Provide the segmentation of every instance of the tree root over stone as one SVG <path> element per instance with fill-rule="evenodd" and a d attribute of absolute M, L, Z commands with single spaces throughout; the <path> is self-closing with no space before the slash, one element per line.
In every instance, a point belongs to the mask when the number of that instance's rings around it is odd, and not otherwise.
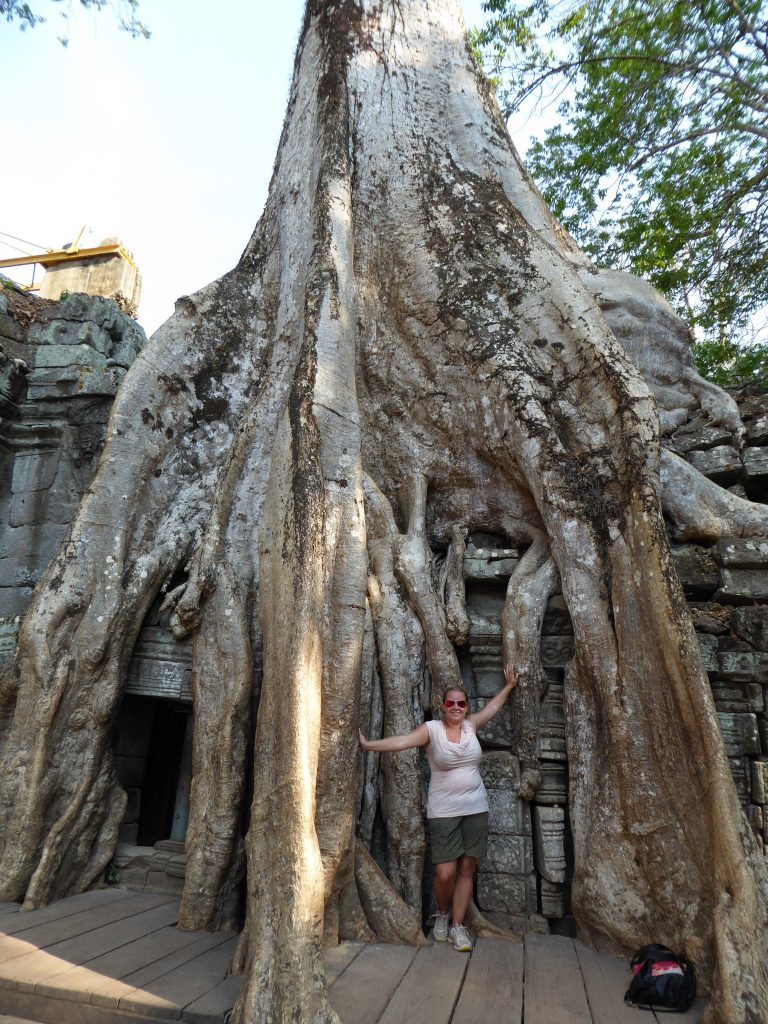
<path fill-rule="evenodd" d="M 661 503 L 684 537 L 765 531 L 764 510 L 727 499 L 660 450 L 656 402 L 664 373 L 629 361 L 655 324 L 654 342 L 684 362 L 684 330 L 651 291 L 594 270 L 552 217 L 527 176 L 465 45 L 458 0 L 401 0 L 391 9 L 375 0 L 309 0 L 274 177 L 262 218 L 236 269 L 183 303 L 134 363 L 115 402 L 101 463 L 64 546 L 39 584 L 21 629 L 16 662 L 2 677 L 4 740 L 0 770 L 0 897 L 35 905 L 89 887 L 113 854 L 124 797 L 116 781 L 109 738 L 143 616 L 162 587 L 187 565 L 187 588 L 174 596 L 176 628 L 194 634 L 195 762 L 183 920 L 187 927 L 231 922 L 242 864 L 241 837 L 246 764 L 252 744 L 253 798 L 246 835 L 246 922 L 236 960 L 245 976 L 235 1024 L 336 1023 L 323 983 L 322 946 L 349 937 L 424 942 L 415 913 L 421 846 L 418 782 L 389 763 L 384 768 L 393 886 L 355 839 L 361 665 L 381 676 L 384 729 L 410 727 L 460 675 L 454 647 L 466 634 L 458 569 L 463 535 L 487 530 L 528 549 L 510 583 L 504 615 L 504 657 L 522 661 L 521 719 L 528 792 L 535 789 L 532 743 L 541 681 L 538 641 L 547 596 L 559 575 L 574 628 L 575 656 L 565 685 L 575 859 L 573 899 L 579 935 L 598 948 L 631 948 L 655 938 L 687 951 L 713 993 L 707 1024 L 760 1024 L 768 1019 L 765 863 L 755 849 L 733 785 L 696 639 L 669 556 Z M 681 400 L 732 417 L 732 405 L 700 386 L 688 365 Z M 706 490 L 707 515 L 686 505 L 682 479 Z M 434 577 L 435 550 L 450 551 L 443 587 Z M 263 679 L 255 666 L 263 640 Z"/>

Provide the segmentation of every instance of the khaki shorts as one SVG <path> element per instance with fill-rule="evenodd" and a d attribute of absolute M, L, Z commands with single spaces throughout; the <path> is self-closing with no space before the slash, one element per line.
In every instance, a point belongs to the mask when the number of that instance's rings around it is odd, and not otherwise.
<path fill-rule="evenodd" d="M 428 819 L 431 847 L 431 858 L 433 865 L 453 861 L 464 855 L 482 859 L 487 853 L 488 812 L 482 812 L 471 815 Z"/>

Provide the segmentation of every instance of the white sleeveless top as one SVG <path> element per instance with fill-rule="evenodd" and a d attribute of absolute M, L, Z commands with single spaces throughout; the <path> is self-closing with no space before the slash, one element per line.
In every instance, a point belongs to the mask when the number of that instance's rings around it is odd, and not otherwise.
<path fill-rule="evenodd" d="M 488 811 L 487 795 L 479 771 L 482 751 L 474 729 L 466 719 L 462 724 L 459 743 L 448 741 L 443 721 L 433 720 L 426 722 L 430 741 L 427 747 L 427 755 L 431 771 L 427 807 L 427 818 L 438 818 L 470 815 Z"/>

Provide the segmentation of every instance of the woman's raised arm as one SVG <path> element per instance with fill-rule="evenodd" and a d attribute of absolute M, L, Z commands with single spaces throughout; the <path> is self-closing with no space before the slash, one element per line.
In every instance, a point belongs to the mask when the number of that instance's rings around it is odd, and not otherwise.
<path fill-rule="evenodd" d="M 377 740 L 369 740 L 364 737 L 361 731 L 359 731 L 359 746 L 364 750 L 391 752 L 400 751 L 414 747 L 425 746 L 429 741 L 429 734 L 427 726 L 424 722 L 410 733 L 382 738 Z"/>
<path fill-rule="evenodd" d="M 517 686 L 519 679 L 519 675 L 514 665 L 508 664 L 504 666 L 505 685 L 483 708 L 468 717 L 476 731 L 496 714 L 502 707 L 513 688 Z"/>

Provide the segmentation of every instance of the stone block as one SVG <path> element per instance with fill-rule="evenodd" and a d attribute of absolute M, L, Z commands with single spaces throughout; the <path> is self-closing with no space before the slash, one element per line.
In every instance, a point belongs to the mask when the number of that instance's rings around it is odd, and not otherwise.
<path fill-rule="evenodd" d="M 53 482 L 58 468 L 60 457 L 60 451 L 40 451 L 33 454 L 17 455 L 14 461 L 11 489 L 14 495 L 23 494 L 29 492 L 48 489 Z"/>
<path fill-rule="evenodd" d="M 758 728 L 760 736 L 761 749 L 764 754 L 768 754 L 768 692 L 764 692 L 763 700 L 766 710 L 763 714 L 758 715 Z"/>
<path fill-rule="evenodd" d="M 739 799 L 745 807 L 750 801 L 751 784 L 750 769 L 750 760 L 745 757 L 728 757 L 729 765 Z"/>
<path fill-rule="evenodd" d="M 567 804 L 568 798 L 568 767 L 565 761 L 546 761 L 542 760 L 539 765 L 541 776 L 539 788 L 536 794 L 536 800 L 538 804 L 551 805 L 557 804 L 563 806 Z"/>
<path fill-rule="evenodd" d="M 764 709 L 763 687 L 756 683 L 736 684 L 715 680 L 710 684 L 717 710 L 722 712 L 749 713 L 761 713 Z"/>
<path fill-rule="evenodd" d="M 500 643 L 486 643 L 470 642 L 469 650 L 477 696 L 488 697 L 493 697 L 504 684 L 501 647 Z"/>
<path fill-rule="evenodd" d="M 50 503 L 48 490 L 36 490 L 12 495 L 9 512 L 9 523 L 11 527 L 18 527 L 26 525 L 39 525 L 47 523 Z"/>
<path fill-rule="evenodd" d="M 23 332 L 20 324 L 4 311 L 0 313 L 0 335 L 2 338 L 17 342 L 21 342 L 23 337 Z"/>
<path fill-rule="evenodd" d="M 747 808 L 747 816 L 751 826 L 756 836 L 762 841 L 764 829 L 764 807 L 753 804 L 750 804 Z"/>
<path fill-rule="evenodd" d="M 564 684 L 550 682 L 544 695 L 540 708 L 539 731 L 539 753 L 543 760 L 565 761 L 567 757 L 565 735 Z"/>
<path fill-rule="evenodd" d="M 120 884 L 126 888 L 139 891 L 144 891 L 147 883 L 149 872 L 147 867 L 132 863 L 123 868 L 118 868 Z"/>
<path fill-rule="evenodd" d="M 511 715 L 508 706 L 504 708 L 478 731 L 478 738 L 483 746 L 510 749 L 513 740 Z M 470 699 L 470 706 L 473 713 L 488 704 L 488 698 Z"/>
<path fill-rule="evenodd" d="M 748 446 L 761 445 L 768 445 L 768 414 L 763 414 L 754 419 L 746 425 L 746 442 Z"/>
<path fill-rule="evenodd" d="M 97 370 L 105 369 L 107 356 L 104 352 L 91 345 L 82 342 L 78 344 L 59 344 L 38 345 L 36 349 L 35 362 L 35 370 L 49 370 L 54 368 L 75 367 Z M 96 332 L 100 332 L 99 341 L 111 348 L 110 336 L 93 325 L 89 325 Z"/>
<path fill-rule="evenodd" d="M 528 836 L 489 834 L 487 856 L 479 863 L 479 870 L 489 872 L 516 875 L 527 875 L 533 870 L 534 864 L 532 839 Z"/>
<path fill-rule="evenodd" d="M 184 879 L 186 870 L 187 858 L 185 854 L 178 854 L 171 857 L 166 869 L 166 874 L 174 878 L 179 878 Z"/>
<path fill-rule="evenodd" d="M 701 652 L 703 662 L 705 669 L 708 673 L 714 673 L 718 670 L 717 653 L 718 642 L 716 636 L 710 634 L 700 633 L 696 633 L 697 638 Z"/>
<path fill-rule="evenodd" d="M 759 734 L 756 715 L 751 713 L 736 713 L 718 712 L 718 719 L 727 755 L 731 758 L 736 758 L 761 753 Z"/>
<path fill-rule="evenodd" d="M 477 582 L 496 581 L 507 581 L 518 565 L 518 554 L 516 549 L 467 548 L 464 559 L 464 579 Z"/>
<path fill-rule="evenodd" d="M 744 461 L 744 469 L 749 482 L 762 480 L 768 477 L 768 448 L 764 447 L 749 447 L 745 449 L 743 457 Z"/>
<path fill-rule="evenodd" d="M 484 784 L 488 790 L 507 790 L 516 794 L 519 790 L 520 780 L 520 769 L 518 757 L 508 752 L 492 751 L 494 752 L 484 752 L 479 769 Z"/>
<path fill-rule="evenodd" d="M 164 870 L 162 871 L 150 870 L 147 875 L 144 891 L 152 893 L 165 894 L 181 894 L 184 884 L 184 878 L 170 875 Z"/>
<path fill-rule="evenodd" d="M 689 610 L 697 632 L 717 636 L 729 633 L 731 617 L 733 609 L 731 607 L 718 605 L 712 602 L 702 602 L 695 604 L 689 604 Z"/>
<path fill-rule="evenodd" d="M 542 630 L 543 635 L 562 634 L 573 634 L 572 624 L 565 600 L 562 595 L 555 595 L 549 599 L 545 615 Z"/>
<path fill-rule="evenodd" d="M 18 632 L 19 623 L 14 619 L 8 620 L 0 620 L 0 666 L 11 660 L 15 652 Z"/>
<path fill-rule="evenodd" d="M 724 487 L 735 482 L 741 474 L 742 464 L 739 454 L 736 448 L 729 444 L 724 444 L 702 451 L 694 450 L 687 454 L 688 460 L 700 473 Z"/>
<path fill-rule="evenodd" d="M 541 914 L 546 918 L 559 918 L 564 916 L 565 912 L 565 887 L 563 883 L 553 883 L 544 878 L 540 878 Z"/>
<path fill-rule="evenodd" d="M 676 571 L 681 584 L 688 594 L 710 594 L 718 587 L 720 580 L 718 568 L 709 550 L 700 546 L 691 544 L 672 546 L 671 551 Z"/>
<path fill-rule="evenodd" d="M 573 635 L 551 635 L 541 637 L 541 653 L 542 665 L 546 668 L 562 668 L 566 666 L 573 656 L 575 648 Z"/>
<path fill-rule="evenodd" d="M 469 582 L 466 587 L 466 594 L 467 612 L 471 622 L 471 629 L 474 635 L 481 639 L 488 629 L 493 629 L 493 636 L 498 638 L 499 646 L 501 642 L 500 623 L 504 605 L 506 587 L 501 584 L 490 584 L 486 585 Z"/>
<path fill-rule="evenodd" d="M 733 434 L 724 427 L 705 426 L 698 429 L 687 430 L 685 425 L 673 434 L 672 439 L 675 450 L 681 453 L 686 453 L 696 451 L 704 451 L 714 448 L 731 445 L 733 440 Z"/>
<path fill-rule="evenodd" d="M 525 915 L 535 912 L 537 907 L 535 873 L 524 876 L 484 872 L 477 872 L 477 896 L 479 909 L 515 915 Z"/>
<path fill-rule="evenodd" d="M 498 835 L 531 835 L 530 811 L 527 805 L 512 792 L 501 790 L 488 790 L 489 816 L 489 832 Z"/>
<path fill-rule="evenodd" d="M 126 843 L 134 845 L 137 843 L 138 831 L 138 822 L 133 822 L 131 823 L 118 825 L 118 843 Z"/>
<path fill-rule="evenodd" d="M 157 627 L 146 627 L 141 630 L 128 671 L 126 692 L 130 693 L 170 698 L 191 702 L 191 643 L 187 641 L 179 642 L 169 633 Z"/>
<path fill-rule="evenodd" d="M 731 627 L 734 634 L 758 650 L 764 652 L 768 652 L 768 606 L 741 606 L 733 610 L 731 621 Z"/>
<path fill-rule="evenodd" d="M 721 572 L 721 585 L 715 596 L 715 600 L 724 603 L 740 605 L 757 602 L 768 602 L 768 572 L 759 570 L 736 569 L 732 570 L 723 568 Z"/>
<path fill-rule="evenodd" d="M 751 682 L 763 684 L 768 683 L 768 653 L 737 651 L 722 651 L 717 655 L 718 671 L 718 678 L 722 680 L 747 683 Z"/>
<path fill-rule="evenodd" d="M 562 807 L 535 805 L 533 809 L 533 834 L 535 863 L 538 873 L 550 882 L 563 883 L 565 879 L 566 863 L 564 842 L 565 828 L 565 813 Z"/>
<path fill-rule="evenodd" d="M 760 757 L 750 760 L 750 787 L 751 799 L 755 804 L 764 805 L 768 804 L 768 757 Z"/>
<path fill-rule="evenodd" d="M 32 596 L 32 588 L 23 586 L 15 587 L 4 587 L 0 586 L 0 618 L 11 618 L 21 615 L 26 611 Z"/>
<path fill-rule="evenodd" d="M 717 563 L 724 568 L 733 569 L 768 569 L 768 538 L 755 538 L 741 539 L 730 538 L 720 541 L 713 547 L 713 554 Z"/>

